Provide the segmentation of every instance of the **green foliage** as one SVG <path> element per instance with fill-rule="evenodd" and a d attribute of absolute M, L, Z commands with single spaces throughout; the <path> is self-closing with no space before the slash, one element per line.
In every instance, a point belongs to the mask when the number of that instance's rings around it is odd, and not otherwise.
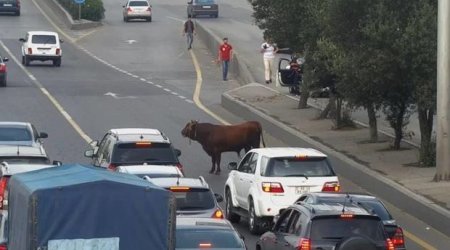
<path fill-rule="evenodd" d="M 102 0 L 85 0 L 85 3 L 81 5 L 81 18 L 84 19 L 94 21 L 99 21 L 104 18 L 104 13 L 105 11 Z M 69 12 L 74 20 L 77 20 L 78 18 L 79 5 L 73 2 L 75 1 L 71 0 L 58 0 L 61 5 Z"/>

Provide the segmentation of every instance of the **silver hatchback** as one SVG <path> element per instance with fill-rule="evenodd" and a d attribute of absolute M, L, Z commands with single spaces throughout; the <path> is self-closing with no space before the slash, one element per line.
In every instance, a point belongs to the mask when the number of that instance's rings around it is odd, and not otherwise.
<path fill-rule="evenodd" d="M 153 21 L 152 20 L 152 7 L 147 0 L 128 0 L 127 4 L 123 6 L 123 18 L 124 22 L 127 22 L 132 19 L 144 19 L 149 22 Z"/>

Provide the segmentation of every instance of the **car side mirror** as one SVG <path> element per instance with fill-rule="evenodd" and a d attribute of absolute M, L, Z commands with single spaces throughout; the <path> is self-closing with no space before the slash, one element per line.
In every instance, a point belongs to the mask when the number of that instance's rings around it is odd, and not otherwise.
<path fill-rule="evenodd" d="M 24 38 L 20 38 L 19 41 L 24 42 L 25 42 L 25 39 Z"/>
<path fill-rule="evenodd" d="M 214 192 L 215 199 L 216 197 L 217 202 L 223 202 L 224 198 L 222 195 L 215 193 Z"/>
<path fill-rule="evenodd" d="M 48 134 L 44 132 L 40 132 L 42 133 L 39 133 L 39 138 L 48 138 Z"/>
<path fill-rule="evenodd" d="M 58 40 L 61 42 L 59 43 L 64 43 L 64 40 L 62 39 Z"/>
<path fill-rule="evenodd" d="M 228 169 L 231 170 L 236 170 L 237 168 L 237 163 L 235 162 L 230 162 L 228 165 Z"/>
<path fill-rule="evenodd" d="M 62 162 L 60 161 L 54 161 L 53 160 L 52 165 L 59 166 L 63 165 L 62 164 Z"/>
<path fill-rule="evenodd" d="M 94 149 L 89 149 L 91 150 L 87 150 L 84 152 L 84 156 L 90 158 L 92 158 L 94 155 Z"/>
<path fill-rule="evenodd" d="M 177 156 L 181 156 L 181 150 L 177 149 L 175 149 L 175 152 Z"/>
<path fill-rule="evenodd" d="M 121 6 L 124 8 L 127 6 L 125 5 Z"/>
<path fill-rule="evenodd" d="M 10 60 L 6 57 L 4 57 L 3 60 L 5 62 L 9 61 Z"/>

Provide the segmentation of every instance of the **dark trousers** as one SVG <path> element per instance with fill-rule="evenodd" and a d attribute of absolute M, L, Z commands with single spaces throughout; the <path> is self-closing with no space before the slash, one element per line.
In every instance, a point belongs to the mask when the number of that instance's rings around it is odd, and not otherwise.
<path fill-rule="evenodd" d="M 222 64 L 223 76 L 223 80 L 227 80 L 228 69 L 229 65 L 229 60 L 222 60 Z"/>

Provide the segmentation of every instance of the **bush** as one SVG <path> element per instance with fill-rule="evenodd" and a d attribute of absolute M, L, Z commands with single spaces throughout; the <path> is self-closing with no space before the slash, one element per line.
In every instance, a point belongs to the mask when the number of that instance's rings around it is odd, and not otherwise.
<path fill-rule="evenodd" d="M 104 15 L 105 9 L 104 9 L 102 0 L 85 0 L 85 3 L 81 5 L 81 19 L 84 19 L 94 21 L 99 21 L 104 18 Z M 75 0 L 58 0 L 61 5 L 69 12 L 74 20 L 77 20 L 79 15 L 78 10 L 79 12 L 79 6 L 73 1 Z"/>

